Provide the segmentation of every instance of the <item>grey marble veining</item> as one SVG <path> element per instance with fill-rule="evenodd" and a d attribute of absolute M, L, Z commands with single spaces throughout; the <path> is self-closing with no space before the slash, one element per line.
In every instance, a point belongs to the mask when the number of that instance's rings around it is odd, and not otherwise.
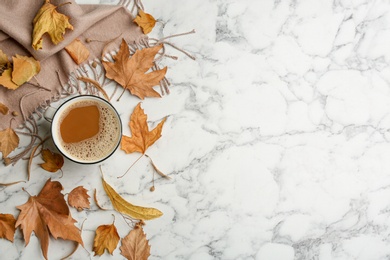
<path fill-rule="evenodd" d="M 145 230 L 151 245 L 151 259 L 242 259 L 275 260 L 310 259 L 322 260 L 339 259 L 390 259 L 390 133 L 390 47 L 390 5 L 389 1 L 311 0 L 261 1 L 249 0 L 145 1 L 145 10 L 159 20 L 150 37 L 159 38 L 196 29 L 195 34 L 169 39 L 173 43 L 196 57 L 195 61 L 173 48 L 167 47 L 167 53 L 179 59 L 163 59 L 160 64 L 168 67 L 168 77 L 171 82 L 171 94 L 160 99 L 147 99 L 142 103 L 152 126 L 168 115 L 161 139 L 147 151 L 159 169 L 171 176 L 172 180 L 156 178 L 156 192 L 150 192 L 153 171 L 146 157 L 142 158 L 125 178 L 117 179 L 139 155 L 125 155 L 121 150 L 102 164 L 106 179 L 126 198 L 137 204 L 158 207 L 165 216 L 147 223 Z M 40 170 L 37 158 L 33 166 L 33 176 L 31 182 L 0 189 L 0 207 L 2 213 L 19 214 L 14 206 L 23 204 L 29 196 L 20 187 L 26 187 L 31 194 L 36 194 L 48 177 L 61 181 L 67 193 L 76 185 L 83 185 L 92 192 L 94 188 L 98 189 L 100 202 L 109 208 L 109 202 L 101 187 L 100 174 L 97 166 L 81 166 L 65 161 L 63 178 Z M 71 211 L 80 224 L 86 218 L 82 234 L 87 249 L 91 253 L 95 227 L 112 222 L 111 212 L 101 212 L 92 202 L 92 210 L 84 212 Z M 16 233 L 15 244 L 0 239 L 0 252 L 7 252 L 7 259 L 42 259 L 40 249 L 35 236 L 25 249 L 20 233 Z M 22 162 L 13 167 L 0 166 L 0 177 L 4 182 L 23 178 L 26 164 Z M 127 96 L 128 100 L 114 103 L 125 123 L 125 134 L 131 134 L 126 124 L 137 99 Z M 49 259 L 55 259 L 71 251 L 72 245 L 50 240 Z M 72 259 L 95 258 L 80 247 Z M 120 236 L 125 236 L 130 228 L 117 217 Z M 112 256 L 106 253 L 98 259 L 122 259 L 118 247 Z M 78 3 L 96 3 L 100 1 L 82 0 Z M 117 3 L 104 0 L 100 3 Z"/>

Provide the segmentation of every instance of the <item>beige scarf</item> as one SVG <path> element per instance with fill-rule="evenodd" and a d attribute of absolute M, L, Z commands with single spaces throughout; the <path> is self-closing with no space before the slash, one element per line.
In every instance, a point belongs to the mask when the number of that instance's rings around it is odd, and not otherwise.
<path fill-rule="evenodd" d="M 9 58 L 15 54 L 32 56 L 41 62 L 41 70 L 37 76 L 28 83 L 26 83 L 15 90 L 8 90 L 0 85 L 0 102 L 6 105 L 10 112 L 6 115 L 0 114 L 0 130 L 9 127 L 12 117 L 12 128 L 20 127 L 29 129 L 31 133 L 38 133 L 34 115 L 39 113 L 52 102 L 60 99 L 75 91 L 79 93 L 89 93 L 81 90 L 76 78 L 83 70 L 83 66 L 90 66 L 95 58 L 95 65 L 102 53 L 103 49 L 111 39 L 115 39 L 111 46 L 117 47 L 123 37 L 130 45 L 138 46 L 146 42 L 147 38 L 133 21 L 134 17 L 128 10 L 126 6 L 120 5 L 116 6 L 108 5 L 78 5 L 73 0 L 51 0 L 52 5 L 60 6 L 57 11 L 70 17 L 70 22 L 74 28 L 73 30 L 66 30 L 65 39 L 57 45 L 52 44 L 48 36 L 44 34 L 42 50 L 35 50 L 31 47 L 33 26 L 32 22 L 37 12 L 43 4 L 45 0 L 0 0 L 0 48 Z M 64 48 L 76 38 L 80 39 L 90 51 L 89 60 L 80 66 L 76 65 Z M 135 1 L 134 7 L 139 8 L 139 1 Z M 59 5 L 70 1 L 72 4 Z M 21 157 L 13 158 L 12 163 Z M 30 145 L 35 143 L 34 137 Z"/>

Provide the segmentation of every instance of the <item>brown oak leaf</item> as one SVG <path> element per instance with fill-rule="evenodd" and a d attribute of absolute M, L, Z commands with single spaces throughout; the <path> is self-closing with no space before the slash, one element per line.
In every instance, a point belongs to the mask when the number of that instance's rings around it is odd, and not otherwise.
<path fill-rule="evenodd" d="M 110 224 L 112 225 L 102 225 L 97 228 L 94 240 L 93 249 L 94 253 L 95 251 L 95 256 L 97 255 L 101 256 L 104 252 L 106 248 L 110 254 L 113 254 L 113 252 L 116 248 L 120 239 L 119 235 L 116 228 L 114 224 Z"/>
<path fill-rule="evenodd" d="M 9 214 L 0 214 L 0 238 L 4 238 L 12 242 L 14 241 L 15 227 L 15 223 L 16 221 L 13 215 Z"/>
<path fill-rule="evenodd" d="M 33 21 L 34 28 L 32 38 L 32 46 L 35 50 L 42 49 L 42 43 L 43 41 L 42 36 L 46 33 L 48 33 L 53 43 L 57 44 L 64 39 L 65 30 L 68 29 L 73 30 L 73 26 L 69 22 L 69 17 L 58 12 L 57 11 L 57 6 L 50 3 L 50 0 L 46 0 L 42 7 L 40 8 Z"/>
<path fill-rule="evenodd" d="M 62 155 L 60 154 L 51 152 L 49 149 L 46 149 L 42 150 L 42 158 L 46 162 L 39 165 L 45 170 L 51 172 L 56 172 L 61 169 L 64 163 L 64 160 Z"/>
<path fill-rule="evenodd" d="M 9 127 L 2 131 L 0 131 L 0 152 L 2 152 L 3 158 L 6 158 L 12 151 L 18 147 L 19 143 L 19 138 L 18 136 L 13 129 Z"/>
<path fill-rule="evenodd" d="M 142 30 L 144 34 L 147 34 L 151 32 L 155 25 L 156 21 L 153 16 L 147 13 L 143 12 L 144 11 L 140 9 L 137 16 L 134 20 L 134 21 Z"/>
<path fill-rule="evenodd" d="M 90 204 L 89 200 L 90 196 L 87 194 L 88 190 L 81 186 L 79 186 L 75 188 L 68 194 L 68 201 L 69 205 L 75 208 L 79 211 L 80 211 L 84 209 L 88 209 L 90 208 Z"/>
<path fill-rule="evenodd" d="M 0 51 L 0 68 L 8 67 L 10 64 L 10 63 L 6 54 L 1 50 Z"/>
<path fill-rule="evenodd" d="M 8 114 L 9 110 L 9 109 L 5 104 L 1 103 L 0 104 L 0 113 L 4 115 Z"/>
<path fill-rule="evenodd" d="M 124 238 L 122 239 L 121 244 L 120 251 L 121 249 L 121 254 L 129 260 L 147 260 L 150 255 L 150 250 L 151 246 L 148 243 L 148 241 L 142 227 L 143 226 L 137 225 L 135 229 L 131 230 L 128 235 Z"/>
<path fill-rule="evenodd" d="M 138 152 L 144 154 L 148 148 L 156 142 L 161 136 L 162 128 L 167 118 L 165 118 L 151 131 L 149 131 L 147 120 L 147 116 L 144 111 L 141 107 L 141 103 L 139 103 L 134 110 L 130 118 L 130 122 L 129 124 L 132 136 L 130 137 L 123 135 L 121 142 L 121 149 L 127 153 Z"/>
<path fill-rule="evenodd" d="M 146 97 L 161 97 L 161 95 L 153 89 L 164 77 L 168 67 L 148 73 L 145 73 L 154 66 L 154 57 L 162 47 L 162 45 L 158 45 L 151 48 L 145 48 L 141 50 L 137 50 L 130 58 L 130 52 L 126 41 L 123 39 L 118 52 L 116 56 L 114 56 L 114 62 L 103 61 L 103 65 L 106 71 L 106 77 L 114 80 L 124 88 L 129 90 L 131 94 L 143 99 Z"/>
<path fill-rule="evenodd" d="M 20 211 L 15 227 L 21 227 L 26 244 L 28 245 L 32 231 L 34 231 L 40 242 L 43 255 L 47 260 L 48 247 L 49 245 L 49 233 L 56 239 L 59 237 L 65 240 L 71 240 L 83 245 L 80 230 L 73 224 L 76 222 L 72 217 L 63 195 L 61 191 L 63 188 L 60 182 L 49 179 L 37 196 L 31 196 L 25 204 L 17 207 Z"/>
<path fill-rule="evenodd" d="M 70 56 L 77 65 L 81 64 L 83 62 L 88 59 L 90 53 L 86 46 L 78 39 L 73 40 L 68 46 L 65 47 L 65 49 Z"/>

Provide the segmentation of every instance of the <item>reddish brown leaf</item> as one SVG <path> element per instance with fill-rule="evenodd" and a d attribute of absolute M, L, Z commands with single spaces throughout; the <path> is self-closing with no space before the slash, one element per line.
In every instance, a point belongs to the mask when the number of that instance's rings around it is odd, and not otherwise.
<path fill-rule="evenodd" d="M 54 153 L 49 150 L 49 149 L 46 149 L 42 150 L 42 157 L 45 162 L 46 163 L 40 164 L 41 167 L 47 171 L 52 172 L 56 172 L 61 169 L 64 163 L 64 161 L 63 156 L 57 153 Z"/>
<path fill-rule="evenodd" d="M 113 254 L 113 252 L 116 248 L 118 244 L 120 238 L 116 228 L 114 224 L 110 224 L 112 225 L 102 225 L 97 228 L 94 240 L 93 251 L 95 252 L 95 256 L 99 254 L 99 256 L 103 254 L 105 249 L 111 254 Z"/>
<path fill-rule="evenodd" d="M 134 110 L 130 118 L 129 124 L 132 136 L 130 137 L 126 136 L 122 136 L 121 145 L 121 149 L 127 153 L 138 152 L 144 154 L 148 148 L 156 142 L 161 136 L 162 128 L 167 118 L 165 118 L 151 131 L 149 131 L 147 120 L 147 116 L 144 111 L 141 107 L 141 103 L 139 103 Z"/>
<path fill-rule="evenodd" d="M 69 205 L 75 208 L 79 211 L 81 211 L 84 209 L 88 209 L 90 208 L 90 204 L 89 200 L 90 196 L 87 194 L 88 190 L 81 186 L 79 186 L 75 188 L 68 194 L 68 201 Z"/>
<path fill-rule="evenodd" d="M 15 225 L 16 220 L 15 219 L 13 215 L 9 214 L 0 214 L 0 238 L 4 238 L 12 242 L 14 241 Z"/>
<path fill-rule="evenodd" d="M 147 260 L 150 255 L 150 246 L 148 243 L 148 241 L 141 225 L 137 225 L 136 228 L 131 231 L 130 232 L 126 237 L 122 239 L 120 250 L 121 250 L 121 254 L 129 260 Z"/>
<path fill-rule="evenodd" d="M 74 225 L 75 221 L 72 217 L 61 190 L 63 189 L 62 185 L 56 181 L 51 182 L 50 178 L 37 196 L 31 196 L 27 202 L 17 208 L 21 211 L 17 219 L 15 227 L 21 227 L 26 244 L 28 245 L 32 231 L 34 231 L 40 242 L 43 255 L 47 260 L 47 255 L 49 243 L 49 233 L 56 239 L 59 237 L 65 240 L 71 240 L 84 245 L 80 234 L 80 230 Z"/>
<path fill-rule="evenodd" d="M 130 52 L 126 42 L 123 39 L 119 51 L 114 58 L 114 62 L 103 61 L 103 65 L 106 71 L 106 77 L 114 80 L 124 88 L 129 90 L 131 94 L 143 99 L 146 97 L 161 97 L 159 93 L 152 88 L 158 84 L 165 76 L 167 69 L 166 67 L 160 70 L 156 70 L 149 73 L 145 74 L 148 70 L 152 68 L 154 64 L 154 57 L 162 47 L 162 45 L 158 45 L 151 48 L 145 48 L 141 50 L 137 50 L 130 58 Z"/>

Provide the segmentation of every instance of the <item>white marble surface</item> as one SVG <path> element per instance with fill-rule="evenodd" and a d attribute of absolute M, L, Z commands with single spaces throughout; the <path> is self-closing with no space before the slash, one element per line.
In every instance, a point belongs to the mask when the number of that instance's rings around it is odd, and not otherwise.
<path fill-rule="evenodd" d="M 242 0 L 160 1 L 144 0 L 145 9 L 160 21 L 150 36 L 161 37 L 196 29 L 196 34 L 174 39 L 174 43 L 196 56 L 196 62 L 171 48 L 167 52 L 180 58 L 176 60 L 165 59 L 161 64 L 169 67 L 167 76 L 172 83 L 170 95 L 160 99 L 147 99 L 142 103 L 152 126 L 168 115 L 162 138 L 147 152 L 162 171 L 171 175 L 172 180 L 156 179 L 156 192 L 150 192 L 152 169 L 145 157 L 122 179 L 117 179 L 139 155 L 126 155 L 120 150 L 102 165 L 107 180 L 127 199 L 137 204 L 157 207 L 165 213 L 163 217 L 146 223 L 145 230 L 151 245 L 151 259 L 245 259 L 268 260 L 317 259 L 360 259 L 390 259 L 390 65 L 390 1 L 362 0 L 284 0 Z M 61 181 L 67 193 L 77 185 L 83 185 L 92 192 L 97 187 L 102 205 L 111 206 L 101 187 L 100 174 L 97 166 L 80 166 L 66 160 L 63 177 L 40 170 L 37 158 L 33 165 L 33 174 L 30 182 L 0 189 L 0 208 L 2 213 L 19 214 L 14 206 L 23 204 L 28 197 L 21 187 L 36 195 L 48 177 Z M 91 253 L 94 231 L 98 225 L 112 223 L 111 212 L 100 211 L 92 201 L 92 210 L 80 213 L 72 209 L 73 217 L 81 222 L 86 218 L 82 236 L 87 250 Z M 0 259 L 42 259 L 41 253 L 35 236 L 26 248 L 18 231 L 14 244 L 0 239 Z M 1 182 L 25 178 L 26 162 L 20 162 L 14 167 L 0 166 Z M 49 259 L 59 259 L 71 250 L 72 244 L 50 240 Z M 137 99 L 128 97 L 114 104 L 120 112 L 125 125 Z M 107 253 L 100 257 L 94 257 L 80 247 L 72 259 L 122 259 L 118 246 L 113 257 Z M 121 218 L 117 217 L 120 236 L 124 236 L 130 231 Z M 80 0 L 79 3 L 98 3 L 98 0 Z M 42 130 L 48 125 L 42 122 Z"/>

